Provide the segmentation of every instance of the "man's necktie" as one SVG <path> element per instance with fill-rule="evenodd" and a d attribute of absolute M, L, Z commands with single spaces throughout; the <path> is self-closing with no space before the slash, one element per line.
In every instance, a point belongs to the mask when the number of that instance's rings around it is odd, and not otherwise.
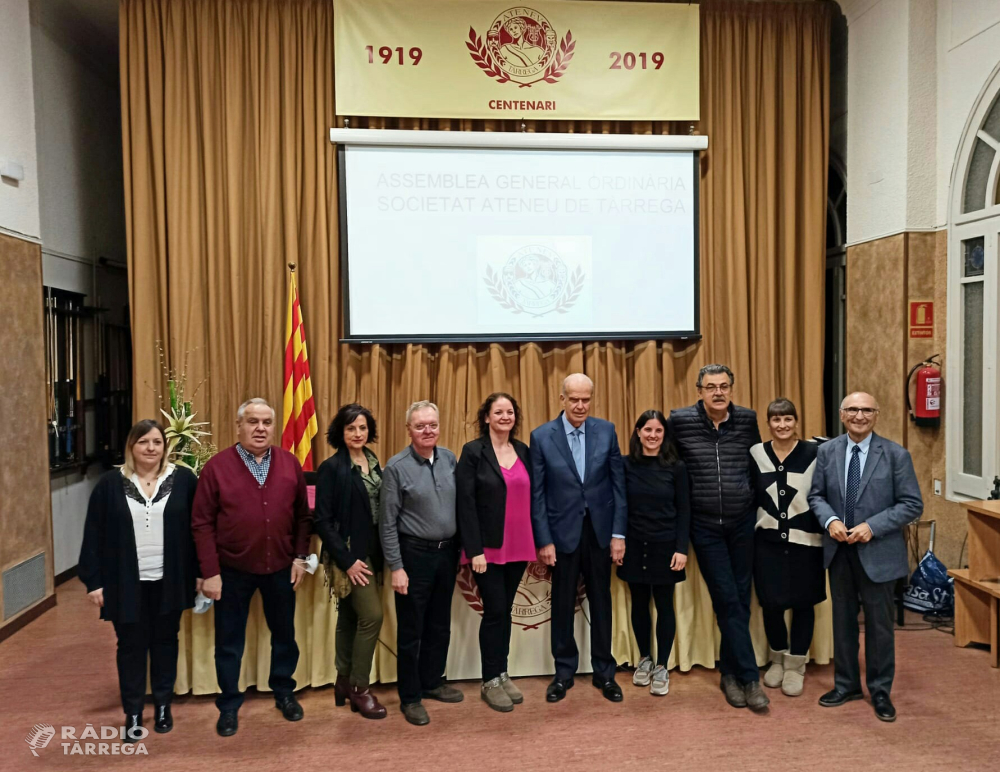
<path fill-rule="evenodd" d="M 585 479 L 585 461 L 581 437 L 582 433 L 580 429 L 576 428 L 570 433 L 570 447 L 581 482 Z"/>
<path fill-rule="evenodd" d="M 855 444 L 852 448 L 852 457 L 849 465 L 846 488 L 846 498 L 844 507 L 845 513 L 845 525 L 849 530 L 855 526 L 855 509 L 859 491 L 861 474 L 860 455 L 860 447 Z"/>

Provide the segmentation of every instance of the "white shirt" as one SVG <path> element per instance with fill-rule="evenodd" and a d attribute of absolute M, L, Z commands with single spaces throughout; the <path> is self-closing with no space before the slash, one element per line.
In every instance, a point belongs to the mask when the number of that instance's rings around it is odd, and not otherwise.
<path fill-rule="evenodd" d="M 136 472 L 126 483 L 126 498 L 132 519 L 135 537 L 140 581 L 157 581 L 163 578 L 164 535 L 163 515 L 172 488 L 174 465 L 168 464 L 158 477 L 151 497 L 146 497 L 140 478 Z"/>

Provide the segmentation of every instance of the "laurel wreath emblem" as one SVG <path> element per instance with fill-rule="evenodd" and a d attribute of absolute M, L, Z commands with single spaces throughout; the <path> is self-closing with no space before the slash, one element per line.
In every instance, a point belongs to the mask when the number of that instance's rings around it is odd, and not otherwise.
<path fill-rule="evenodd" d="M 583 287 L 585 277 L 583 273 L 582 266 L 577 266 L 570 278 L 567 286 L 554 310 L 559 313 L 564 314 L 568 312 L 578 299 Z"/>
<path fill-rule="evenodd" d="M 515 314 L 527 313 L 538 318 L 554 311 L 561 314 L 567 313 L 578 300 L 583 288 L 586 277 L 581 266 L 577 266 L 554 307 L 548 311 L 541 313 L 534 313 L 526 311 L 510 294 L 499 273 L 495 272 L 491 266 L 487 265 L 485 273 L 484 281 L 491 296 L 503 309 L 511 311 Z"/>
<path fill-rule="evenodd" d="M 501 278 L 500 274 L 494 271 L 491 266 L 487 265 L 486 270 L 486 275 L 484 279 L 491 296 L 502 308 L 513 311 L 513 313 L 518 314 L 523 313 L 524 309 L 518 305 L 510 295 Z"/>
<path fill-rule="evenodd" d="M 513 81 L 500 67 L 480 37 L 470 25 L 469 40 L 465 42 L 473 61 L 482 69 L 485 75 L 494 79 L 500 84 Z M 561 39 L 552 63 L 547 67 L 540 78 L 527 83 L 517 83 L 520 88 L 530 87 L 534 84 L 540 82 L 555 83 L 563 76 L 573 57 L 576 43 L 568 29 L 566 35 Z"/>
<path fill-rule="evenodd" d="M 475 613 L 483 614 L 483 606 L 482 599 L 474 579 L 471 564 L 461 566 L 456 581 L 457 586 L 464 599 Z M 527 565 L 526 575 L 538 579 L 551 580 L 550 569 L 542 564 L 532 561 Z M 578 581 L 575 611 L 581 610 L 582 604 L 586 597 L 586 588 L 581 576 Z M 545 619 L 533 624 L 523 624 L 514 619 L 514 623 L 527 629 L 537 629 L 542 624 L 551 620 Z"/>

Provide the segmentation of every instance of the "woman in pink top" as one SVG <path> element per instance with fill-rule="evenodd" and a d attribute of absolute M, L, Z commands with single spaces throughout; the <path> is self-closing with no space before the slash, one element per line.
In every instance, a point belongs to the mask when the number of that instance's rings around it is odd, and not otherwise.
<path fill-rule="evenodd" d="M 507 713 L 523 700 L 523 695 L 510 680 L 507 669 L 511 629 L 511 612 L 516 593 L 528 562 L 536 558 L 530 518 L 530 462 L 527 444 L 514 439 L 520 420 L 520 412 L 514 397 L 499 391 L 490 395 L 477 412 L 480 438 L 464 445 L 456 470 L 457 514 L 463 550 L 462 563 L 470 563 L 482 599 L 483 613 L 479 634 L 483 675 L 482 698 L 493 709 Z"/>

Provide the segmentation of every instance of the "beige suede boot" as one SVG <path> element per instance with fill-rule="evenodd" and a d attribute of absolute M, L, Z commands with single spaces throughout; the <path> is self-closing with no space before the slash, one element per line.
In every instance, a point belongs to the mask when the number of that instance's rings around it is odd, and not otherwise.
<path fill-rule="evenodd" d="M 776 651 L 770 648 L 770 666 L 766 672 L 763 679 L 764 685 L 770 688 L 776 688 L 781 687 L 784 673 L 784 665 L 785 659 L 788 655 L 787 650 L 781 651 Z"/>
<path fill-rule="evenodd" d="M 806 663 L 806 657 L 787 654 L 784 655 L 784 674 L 781 683 L 782 692 L 787 696 L 799 696 L 803 693 L 804 678 Z"/>

